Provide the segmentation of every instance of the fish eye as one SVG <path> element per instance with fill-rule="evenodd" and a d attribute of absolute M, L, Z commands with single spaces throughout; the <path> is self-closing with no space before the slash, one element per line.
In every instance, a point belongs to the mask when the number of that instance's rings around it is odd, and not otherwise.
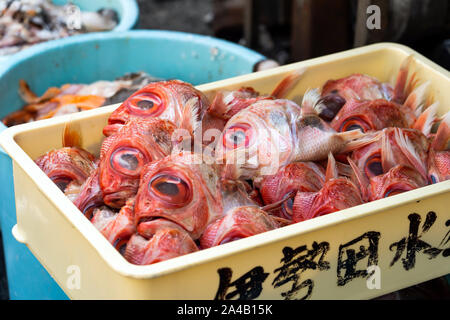
<path fill-rule="evenodd" d="M 148 92 L 144 92 L 131 97 L 125 102 L 130 111 L 136 114 L 139 114 L 147 116 L 151 116 L 155 117 L 160 115 L 165 109 L 165 105 L 162 98 L 158 94 Z"/>
<path fill-rule="evenodd" d="M 51 180 L 57 185 L 60 190 L 64 192 L 67 187 L 72 181 L 73 179 L 69 177 L 65 176 L 54 176 L 56 177 L 51 177 Z"/>
<path fill-rule="evenodd" d="M 343 122 L 343 123 L 341 126 L 339 131 L 341 132 L 354 130 L 358 129 L 362 131 L 363 133 L 367 130 L 365 129 L 369 129 L 370 127 L 366 122 L 361 119 L 357 118 L 350 118 Z"/>
<path fill-rule="evenodd" d="M 434 184 L 438 182 L 438 181 L 437 177 L 433 174 L 430 174 L 430 179 L 432 184 Z"/>
<path fill-rule="evenodd" d="M 295 198 L 291 197 L 290 198 L 286 200 L 283 204 L 282 209 L 287 216 L 292 217 L 292 215 L 294 199 Z"/>
<path fill-rule="evenodd" d="M 235 124 L 225 130 L 223 137 L 223 146 L 227 149 L 235 149 L 241 147 L 247 147 L 250 143 L 252 136 L 252 131 L 250 126 L 246 124 Z"/>
<path fill-rule="evenodd" d="M 166 204 L 170 206 L 177 207 L 182 207 L 186 205 L 191 200 L 192 194 L 188 184 L 181 178 L 173 174 L 169 173 L 161 173 L 152 178 L 149 184 L 149 191 L 160 200 Z"/>
<path fill-rule="evenodd" d="M 395 195 L 408 191 L 406 190 L 399 189 L 395 188 L 391 188 L 393 189 L 390 189 L 386 192 L 385 193 L 384 198 Z"/>
<path fill-rule="evenodd" d="M 125 239 L 120 238 L 116 239 L 113 245 L 116 249 L 117 250 L 118 250 L 121 255 L 124 255 L 125 253 L 127 244 L 129 239 Z"/>
<path fill-rule="evenodd" d="M 366 161 L 365 166 L 365 172 L 366 174 L 369 178 L 383 174 L 382 164 L 381 159 L 380 153 L 376 153 L 368 158 Z"/>
<path fill-rule="evenodd" d="M 121 173 L 131 176 L 135 176 L 139 175 L 142 168 L 146 159 L 144 155 L 139 150 L 132 148 L 124 147 L 126 148 L 119 148 L 113 152 L 110 158 L 110 163 L 112 168 Z"/>

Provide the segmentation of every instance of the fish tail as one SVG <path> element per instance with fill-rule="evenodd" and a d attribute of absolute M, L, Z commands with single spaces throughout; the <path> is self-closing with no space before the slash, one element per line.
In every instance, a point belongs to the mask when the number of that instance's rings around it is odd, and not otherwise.
<path fill-rule="evenodd" d="M 279 99 L 285 98 L 290 91 L 295 87 L 302 77 L 306 70 L 306 68 L 304 67 L 297 70 L 290 72 L 287 76 L 283 78 L 279 84 L 274 89 L 271 94 L 274 98 Z"/>
<path fill-rule="evenodd" d="M 328 155 L 328 159 L 325 177 L 325 181 L 328 181 L 335 178 L 338 178 L 339 174 L 338 175 L 338 170 L 335 159 L 331 152 Z"/>
<path fill-rule="evenodd" d="M 437 110 L 439 106 L 439 102 L 436 102 L 424 110 L 420 115 L 415 122 L 412 129 L 416 129 L 420 131 L 426 136 L 430 134 L 432 126 L 436 120 L 436 116 Z"/>
<path fill-rule="evenodd" d="M 440 151 L 447 150 L 447 146 L 450 138 L 450 111 L 444 115 L 436 133 L 436 135 L 432 143 L 432 144 L 431 148 L 437 151 Z"/>
<path fill-rule="evenodd" d="M 380 136 L 380 133 L 375 134 L 371 133 L 363 133 L 357 129 L 355 130 L 348 131 L 337 133 L 346 143 L 340 151 L 342 153 L 350 152 L 365 146 L 374 142 L 378 140 Z"/>
<path fill-rule="evenodd" d="M 427 167 L 425 163 L 421 159 L 417 151 L 414 147 L 409 138 L 401 132 L 401 129 L 395 127 L 395 139 L 402 152 L 408 159 L 412 167 L 416 169 L 424 178 L 427 181 Z"/>
<path fill-rule="evenodd" d="M 77 123 L 73 121 L 70 121 L 65 123 L 63 131 L 62 142 L 63 147 L 81 147 L 82 145 L 82 140 L 81 131 L 79 123 Z"/>
<path fill-rule="evenodd" d="M 361 171 L 354 161 L 349 157 L 347 157 L 347 160 L 353 172 L 355 181 L 357 186 L 359 186 L 363 200 L 366 202 L 369 200 L 369 192 L 368 188 L 369 184 L 369 180 Z"/>

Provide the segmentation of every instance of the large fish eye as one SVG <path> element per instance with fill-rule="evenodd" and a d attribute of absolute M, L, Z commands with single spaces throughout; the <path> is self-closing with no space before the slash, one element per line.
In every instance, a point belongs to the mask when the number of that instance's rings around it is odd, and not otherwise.
<path fill-rule="evenodd" d="M 227 149 L 235 149 L 241 147 L 248 147 L 251 141 L 252 135 L 252 129 L 249 125 L 245 124 L 235 124 L 225 130 L 223 137 L 223 146 Z"/>
<path fill-rule="evenodd" d="M 287 217 L 292 217 L 292 215 L 294 199 L 295 198 L 291 197 L 285 201 L 282 206 L 282 210 Z"/>
<path fill-rule="evenodd" d="M 438 181 L 437 177 L 433 174 L 431 174 L 430 173 L 429 178 L 432 184 L 434 184 L 438 182 Z"/>
<path fill-rule="evenodd" d="M 165 105 L 163 100 L 158 94 L 148 92 L 144 92 L 131 97 L 125 102 L 132 113 L 155 117 L 160 115 L 165 109 Z"/>
<path fill-rule="evenodd" d="M 366 122 L 359 118 L 350 118 L 346 120 L 345 120 L 341 126 L 339 131 L 341 132 L 354 130 L 358 129 L 364 132 L 371 128 L 370 127 Z"/>
<path fill-rule="evenodd" d="M 366 161 L 364 169 L 366 174 L 369 178 L 383 174 L 383 170 L 382 166 L 381 157 L 379 153 L 376 153 L 368 158 Z"/>
<path fill-rule="evenodd" d="M 387 192 L 385 192 L 384 198 L 395 195 L 400 194 L 409 190 L 405 190 L 396 188 L 392 188 L 392 189 L 387 190 Z"/>
<path fill-rule="evenodd" d="M 169 173 L 160 173 L 151 179 L 149 186 L 149 191 L 160 200 L 166 204 L 170 206 L 177 207 L 182 207 L 188 203 L 191 199 L 192 194 L 189 185 L 181 178 L 173 174 Z"/>
<path fill-rule="evenodd" d="M 127 147 L 119 148 L 113 152 L 110 158 L 110 163 L 113 169 L 117 171 L 126 175 L 133 176 L 138 176 L 146 160 L 145 156 L 139 150 L 132 148 Z"/>
<path fill-rule="evenodd" d="M 69 184 L 71 183 L 73 179 L 69 177 L 65 176 L 55 176 L 51 177 L 51 179 L 58 187 L 60 190 L 64 192 L 68 185 Z"/>

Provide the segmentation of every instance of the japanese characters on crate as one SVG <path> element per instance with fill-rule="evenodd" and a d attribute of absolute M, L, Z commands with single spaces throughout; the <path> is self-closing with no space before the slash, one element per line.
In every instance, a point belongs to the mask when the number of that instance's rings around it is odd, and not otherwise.
<path fill-rule="evenodd" d="M 72 122 L 66 125 L 62 149 L 50 151 L 36 160 L 37 165 L 47 174 L 122 255 L 133 264 L 146 265 L 226 243 L 327 214 L 338 214 L 340 210 L 405 192 L 449 179 L 450 151 L 447 144 L 450 136 L 450 113 L 438 117 L 438 102 L 431 101 L 428 94 L 430 83 L 422 81 L 408 71 L 413 60 L 410 56 L 401 66 L 395 84 L 383 83 L 367 75 L 353 74 L 341 79 L 327 81 L 323 86 L 306 92 L 300 104 L 285 98 L 307 71 L 303 69 L 291 73 L 276 86 L 270 95 L 261 95 L 252 88 L 244 87 L 237 90 L 217 92 L 211 101 L 201 92 L 188 83 L 176 80 L 152 82 L 130 96 L 111 114 L 103 131 L 105 135 L 98 158 L 81 148 L 82 134 Z M 256 291 L 226 292 L 230 286 L 250 283 L 244 278 L 231 283 L 232 269 L 219 269 L 221 279 L 216 298 L 231 298 L 239 294 L 254 298 L 268 274 L 259 265 L 247 275 L 256 281 Z M 330 246 L 327 242 L 313 243 L 313 247 L 285 248 L 285 264 L 292 262 L 301 251 L 303 259 L 320 257 L 316 267 L 325 271 L 330 265 L 323 258 Z M 369 241 L 372 248 L 377 246 L 380 233 L 373 231 L 361 236 L 361 241 Z M 280 269 L 272 284 L 276 287 L 285 283 L 286 272 Z M 348 282 L 344 263 L 339 265 L 342 271 L 341 284 Z M 428 213 L 424 233 L 434 222 L 432 213 Z M 398 249 L 398 261 L 405 248 L 404 241 L 395 245 Z M 367 250 L 364 256 L 377 261 L 376 251 Z M 310 289 L 312 284 L 298 281 L 297 287 Z M 420 216 L 410 219 L 420 225 Z M 296 261 L 299 271 L 306 265 Z M 433 254 L 438 255 L 443 251 L 436 248 Z"/>

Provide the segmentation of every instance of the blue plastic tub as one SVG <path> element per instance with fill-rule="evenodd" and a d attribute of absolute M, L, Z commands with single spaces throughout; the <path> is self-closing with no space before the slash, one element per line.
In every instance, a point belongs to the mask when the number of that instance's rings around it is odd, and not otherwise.
<path fill-rule="evenodd" d="M 162 31 L 140 31 L 88 34 L 40 44 L 18 53 L 6 64 L 0 66 L 0 117 L 21 108 L 23 104 L 18 94 L 19 79 L 24 79 L 39 96 L 50 86 L 60 86 L 66 83 L 90 83 L 100 79 L 111 80 L 128 72 L 143 71 L 160 78 L 177 78 L 197 85 L 252 72 L 254 65 L 266 57 L 244 47 L 225 41 L 209 37 L 178 32 Z M 64 293 L 28 249 L 13 238 L 11 231 L 16 222 L 11 159 L 0 148 L 0 225 L 2 231 L 8 282 L 11 299 L 68 299 Z M 0 133 L 6 127 L 0 122 Z"/>
<path fill-rule="evenodd" d="M 139 16 L 139 8 L 136 1 L 137 0 L 70 0 L 70 2 L 77 6 L 82 10 L 89 11 L 96 11 L 102 8 L 110 8 L 115 10 L 118 14 L 119 18 L 119 22 L 117 26 L 112 31 L 124 31 L 131 30 L 136 24 L 138 20 Z M 15 54 L 11 55 L 5 56 L 0 56 L 0 65 L 4 64 L 8 60 L 14 56 Z M 69 2 L 69 0 L 52 0 L 53 3 L 57 5 L 63 5 Z"/>

